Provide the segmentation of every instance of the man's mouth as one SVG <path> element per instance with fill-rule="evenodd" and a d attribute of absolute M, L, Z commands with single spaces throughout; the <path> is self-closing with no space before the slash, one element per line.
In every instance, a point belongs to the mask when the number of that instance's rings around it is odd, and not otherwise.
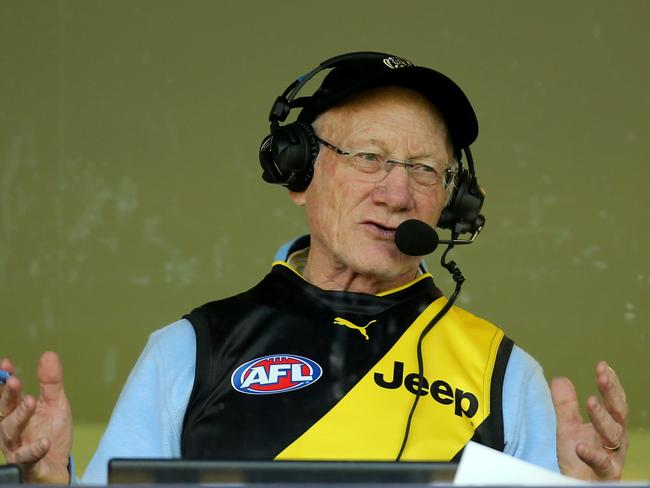
<path fill-rule="evenodd" d="M 367 221 L 362 224 L 372 234 L 380 238 L 389 239 L 393 240 L 395 235 L 396 227 L 389 226 L 385 224 L 373 221 Z"/>

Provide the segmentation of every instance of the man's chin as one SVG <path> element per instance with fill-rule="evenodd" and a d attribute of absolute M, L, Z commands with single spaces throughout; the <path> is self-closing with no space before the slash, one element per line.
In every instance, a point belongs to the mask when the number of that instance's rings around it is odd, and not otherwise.
<path fill-rule="evenodd" d="M 357 270 L 362 274 L 388 281 L 393 280 L 410 273 L 415 273 L 418 267 L 419 259 L 406 256 L 399 252 L 395 247 L 394 251 L 388 252 L 373 252 L 369 251 L 367 254 L 359 256 Z"/>

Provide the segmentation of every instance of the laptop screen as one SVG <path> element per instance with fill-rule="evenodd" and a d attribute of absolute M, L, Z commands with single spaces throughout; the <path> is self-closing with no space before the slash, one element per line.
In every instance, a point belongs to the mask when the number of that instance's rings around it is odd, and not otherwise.
<path fill-rule="evenodd" d="M 198 461 L 174 459 L 112 459 L 109 463 L 108 483 L 132 484 L 147 483 L 251 484 L 258 483 L 384 483 L 401 484 L 405 483 L 426 484 L 452 482 L 458 464 L 453 463 L 419 462 L 329 461 Z"/>

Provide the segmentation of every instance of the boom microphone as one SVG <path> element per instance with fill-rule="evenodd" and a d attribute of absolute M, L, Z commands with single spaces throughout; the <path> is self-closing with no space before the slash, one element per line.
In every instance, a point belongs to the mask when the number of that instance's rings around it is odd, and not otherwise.
<path fill-rule="evenodd" d="M 411 219 L 403 222 L 397 227 L 395 234 L 395 242 L 398 249 L 403 253 L 410 256 L 423 256 L 432 253 L 438 245 L 439 239 L 437 232 L 430 226 L 424 222 L 416 219 Z"/>

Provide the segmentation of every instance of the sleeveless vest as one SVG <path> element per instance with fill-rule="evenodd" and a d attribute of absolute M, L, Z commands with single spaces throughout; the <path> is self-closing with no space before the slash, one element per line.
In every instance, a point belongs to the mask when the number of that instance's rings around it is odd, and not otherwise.
<path fill-rule="evenodd" d="M 469 439 L 502 451 L 504 447 L 501 400 L 504 372 L 513 344 L 499 328 L 454 306 L 423 340 L 424 374 L 420 384 L 415 350 L 420 333 L 446 302 L 429 273 L 399 288 L 376 295 L 323 290 L 308 283 L 285 262 L 276 262 L 268 275 L 250 291 L 201 306 L 185 317 L 191 322 L 196 333 L 197 349 L 195 381 L 184 419 L 181 443 L 183 459 L 314 460 L 394 460 L 402 443 L 408 415 L 416 394 L 420 395 L 402 461 L 447 461 L 456 459 Z"/>

